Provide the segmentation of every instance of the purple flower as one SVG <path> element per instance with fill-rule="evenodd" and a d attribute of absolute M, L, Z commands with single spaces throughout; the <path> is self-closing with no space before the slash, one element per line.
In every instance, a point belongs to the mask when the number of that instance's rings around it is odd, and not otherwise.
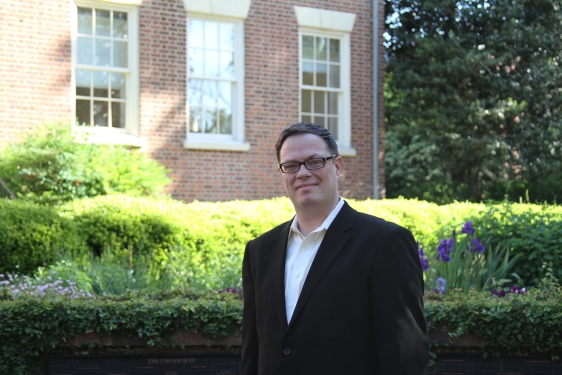
<path fill-rule="evenodd" d="M 218 293 L 234 293 L 239 295 L 243 295 L 243 290 L 239 289 L 238 289 L 235 287 L 231 288 L 227 288 L 223 290 L 219 290 Z"/>
<path fill-rule="evenodd" d="M 438 294 L 445 294 L 445 292 L 446 280 L 443 278 L 441 277 L 437 279 L 437 285 L 435 289 L 435 292 Z"/>
<path fill-rule="evenodd" d="M 467 221 L 464 225 L 462 229 L 462 233 L 470 235 L 472 235 L 475 233 L 475 229 L 473 226 L 471 221 Z"/>
<path fill-rule="evenodd" d="M 425 271 L 429 268 L 429 264 L 427 258 L 424 253 L 423 249 L 419 244 L 418 246 L 418 251 L 423 271 Z"/>
<path fill-rule="evenodd" d="M 521 295 L 526 293 L 527 292 L 526 288 L 520 288 L 516 285 L 514 285 L 510 287 L 509 293 L 519 294 Z"/>
<path fill-rule="evenodd" d="M 473 240 L 473 244 L 472 244 L 469 249 L 471 253 L 472 252 L 475 250 L 479 253 L 480 253 L 484 252 L 485 248 L 478 240 L 476 237 Z"/>
<path fill-rule="evenodd" d="M 500 291 L 496 290 L 493 290 L 492 293 L 497 296 L 500 297 L 505 297 L 506 292 L 502 289 Z"/>
<path fill-rule="evenodd" d="M 520 288 L 516 285 L 512 285 L 506 292 L 506 289 L 495 290 L 491 290 L 493 294 L 499 297 L 505 297 L 506 294 L 517 294 L 522 295 L 527 293 L 527 289 L 525 288 Z"/>
<path fill-rule="evenodd" d="M 451 259 L 449 254 L 454 251 L 453 245 L 454 243 L 454 238 L 449 238 L 451 239 L 446 239 L 442 240 L 437 249 L 438 250 L 438 254 L 436 259 L 445 262 L 449 262 Z"/>

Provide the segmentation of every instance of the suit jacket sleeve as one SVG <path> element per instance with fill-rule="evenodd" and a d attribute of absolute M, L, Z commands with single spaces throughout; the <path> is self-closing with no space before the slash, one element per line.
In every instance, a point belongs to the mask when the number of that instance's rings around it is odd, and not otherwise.
<path fill-rule="evenodd" d="M 250 258 L 249 251 L 251 240 L 246 246 L 242 270 L 244 302 L 242 330 L 242 348 L 241 371 L 241 375 L 256 375 L 258 372 L 258 363 L 259 347 L 256 323 L 255 296 L 255 292 L 252 271 L 250 265 Z"/>
<path fill-rule="evenodd" d="M 371 276 L 371 303 L 373 310 L 373 322 L 377 359 L 378 374 L 384 374 L 419 375 L 427 373 L 429 345 L 423 306 L 423 274 L 415 240 L 409 231 L 401 227 L 395 227 L 384 239 L 378 249 Z"/>

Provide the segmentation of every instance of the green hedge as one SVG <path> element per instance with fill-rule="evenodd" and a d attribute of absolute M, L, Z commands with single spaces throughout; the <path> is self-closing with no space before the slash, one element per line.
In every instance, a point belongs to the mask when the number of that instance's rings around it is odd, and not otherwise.
<path fill-rule="evenodd" d="M 16 200 L 0 199 L 0 272 L 20 272 L 26 274 L 32 273 L 39 266 L 52 263 L 60 254 L 70 254 L 75 257 L 79 257 L 87 251 L 83 237 L 79 234 L 78 229 L 73 221 L 62 217 L 50 208 L 31 203 Z"/>
<path fill-rule="evenodd" d="M 54 228 L 55 234 L 68 229 L 72 240 L 76 236 L 71 222 L 78 228 L 82 241 L 86 243 L 91 254 L 99 255 L 106 249 L 110 249 L 124 259 L 137 255 L 145 257 L 153 263 L 157 276 L 171 262 L 170 257 L 174 258 L 177 265 L 183 265 L 187 277 L 201 281 L 208 277 L 217 280 L 227 277 L 232 287 L 237 285 L 242 254 L 246 242 L 280 223 L 292 219 L 293 209 L 287 197 L 256 201 L 194 202 L 188 204 L 170 199 L 145 198 L 115 195 L 73 201 L 56 208 L 58 214 L 44 207 L 29 205 L 26 218 L 0 214 L 0 226 L 12 233 L 0 235 L 0 255 L 12 259 L 11 268 L 17 258 L 30 267 L 40 265 L 43 260 L 18 256 L 27 252 L 42 254 L 45 245 L 37 242 L 13 243 L 22 229 L 26 234 L 35 232 L 34 216 L 47 215 L 58 223 Z M 562 275 L 562 207 L 525 204 L 482 204 L 458 203 L 441 206 L 423 201 L 399 199 L 378 201 L 370 200 L 359 201 L 349 199 L 350 205 L 360 211 L 369 213 L 400 224 L 410 229 L 431 258 L 435 258 L 437 243 L 443 238 L 450 237 L 453 230 L 459 231 L 465 221 L 471 220 L 476 228 L 476 236 L 481 240 L 489 238 L 492 245 L 508 240 L 513 251 L 525 254 L 515 269 L 528 285 L 537 285 L 544 260 Z M 0 272 L 12 270 L 0 262 Z M 218 283 L 213 280 L 208 286 Z"/>
<path fill-rule="evenodd" d="M 196 330 L 212 337 L 233 333 L 238 334 L 241 328 L 242 302 L 239 296 L 229 293 L 200 296 L 162 296 L 158 297 L 126 296 L 118 298 L 75 299 L 53 296 L 40 298 L 0 296 L 0 374 L 39 374 L 40 356 L 47 354 L 61 354 L 84 349 L 66 347 L 67 340 L 85 333 L 96 332 L 104 335 L 114 334 L 126 337 L 147 337 L 149 347 L 170 347 L 165 337 L 175 330 Z M 538 353 L 556 356 L 562 351 L 562 332 L 560 328 L 562 316 L 562 295 L 559 290 L 550 294 L 539 291 L 525 295 L 498 298 L 485 294 L 472 294 L 468 296 L 431 296 L 425 302 L 425 311 L 430 333 L 446 325 L 454 336 L 470 333 L 484 338 L 486 344 L 480 350 L 486 354 L 523 355 Z M 101 346 L 94 343 L 88 343 L 89 347 Z M 439 349 L 434 342 L 431 350 Z"/>

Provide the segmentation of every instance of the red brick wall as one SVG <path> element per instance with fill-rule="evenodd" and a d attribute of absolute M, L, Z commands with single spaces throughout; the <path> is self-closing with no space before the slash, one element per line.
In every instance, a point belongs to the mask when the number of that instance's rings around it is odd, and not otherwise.
<path fill-rule="evenodd" d="M 28 0 L 0 1 L 0 145 L 19 139 L 21 132 L 42 122 L 56 120 L 68 121 L 71 113 L 70 100 L 71 61 L 70 18 L 71 7 L 69 1 L 53 0 L 40 1 Z"/>
<path fill-rule="evenodd" d="M 284 0 L 253 0 L 245 26 L 246 141 L 252 145 L 249 152 L 187 150 L 182 147 L 186 134 L 186 14 L 181 0 L 144 0 L 140 12 L 140 133 L 147 141 L 146 151 L 172 170 L 173 183 L 169 188 L 174 197 L 188 201 L 195 200 L 257 199 L 283 195 L 284 191 L 276 168 L 274 145 L 280 130 L 298 121 L 298 28 L 293 5 L 356 13 L 356 18 L 351 38 L 351 87 L 352 145 L 357 151 L 357 157 L 345 157 L 343 174 L 340 180 L 341 192 L 344 197 L 364 198 L 373 196 L 372 69 L 372 0 Z M 0 36 L 4 40 L 0 52 L 0 68 L 6 78 L 0 89 L 0 107 L 4 113 L 0 118 L 0 145 L 16 138 L 21 131 L 46 120 L 56 119 L 69 120 L 71 101 L 70 75 L 71 67 L 70 34 L 70 5 L 67 0 L 35 1 L 34 0 L 3 2 L 0 6 Z M 382 3 L 379 7 L 380 39 L 384 28 L 384 11 Z M 383 110 L 379 114 L 381 140 L 384 133 Z M 384 182 L 384 171 L 380 170 L 379 181 Z M 382 69 L 378 79 L 382 88 Z M 381 92 L 379 109 L 383 108 Z M 381 50 L 380 65 L 384 62 Z"/>

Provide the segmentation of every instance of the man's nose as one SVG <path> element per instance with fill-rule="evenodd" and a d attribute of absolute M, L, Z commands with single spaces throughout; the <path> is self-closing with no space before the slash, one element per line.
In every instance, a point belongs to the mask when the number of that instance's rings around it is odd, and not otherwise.
<path fill-rule="evenodd" d="M 301 178 L 310 176 L 311 175 L 310 171 L 306 168 L 304 164 L 302 164 L 297 172 L 297 178 Z"/>

